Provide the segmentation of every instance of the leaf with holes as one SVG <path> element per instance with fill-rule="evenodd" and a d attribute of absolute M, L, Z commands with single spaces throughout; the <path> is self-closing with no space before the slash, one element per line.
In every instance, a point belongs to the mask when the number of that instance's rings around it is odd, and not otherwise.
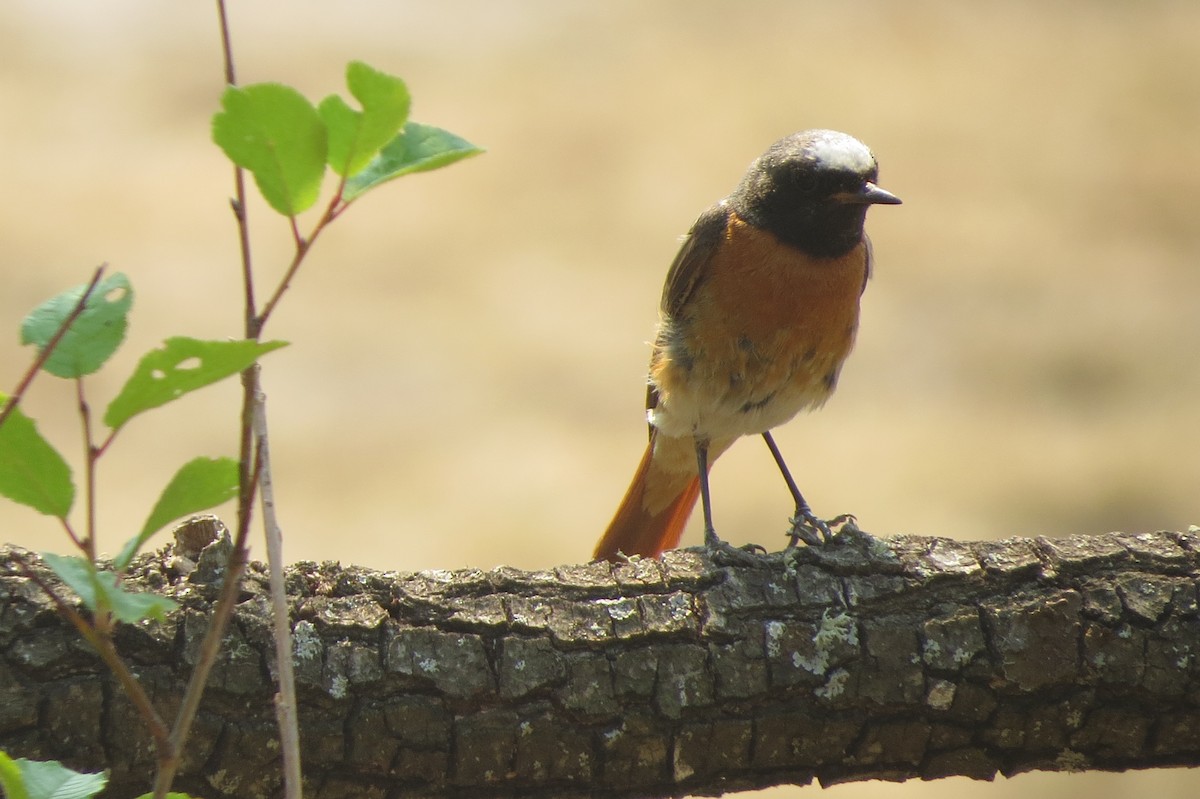
<path fill-rule="evenodd" d="M 127 326 L 127 316 L 133 301 L 133 291 L 125 274 L 117 273 L 101 281 L 89 297 L 84 309 L 61 339 L 42 368 L 60 378 L 74 379 L 95 372 L 111 357 L 123 340 Z M 21 326 L 21 344 L 34 344 L 41 351 L 49 343 L 75 307 L 87 286 L 83 284 L 63 292 L 41 304 L 24 319 Z"/>
<path fill-rule="evenodd" d="M 43 514 L 65 519 L 73 503 L 75 488 L 72 481 L 70 468 L 59 452 L 39 433 L 34 422 L 17 407 L 0 427 L 0 494 L 16 502 L 29 506 Z M 0 391 L 0 408 L 6 404 L 9 398 Z"/>
<path fill-rule="evenodd" d="M 127 542 L 114 561 L 114 568 L 124 570 L 137 552 L 151 536 L 169 522 L 186 515 L 209 509 L 237 496 L 239 485 L 238 462 L 230 458 L 215 458 L 199 457 L 182 466 L 164 489 L 138 536 Z"/>
<path fill-rule="evenodd" d="M 163 347 L 154 350 L 143 357 L 122 389 L 109 405 L 104 416 L 104 423 L 115 430 L 139 413 L 166 404 L 186 394 L 240 372 L 251 365 L 263 355 L 286 345 L 284 341 L 257 342 L 250 340 L 200 340 L 183 337 L 173 337 L 166 340 Z"/>

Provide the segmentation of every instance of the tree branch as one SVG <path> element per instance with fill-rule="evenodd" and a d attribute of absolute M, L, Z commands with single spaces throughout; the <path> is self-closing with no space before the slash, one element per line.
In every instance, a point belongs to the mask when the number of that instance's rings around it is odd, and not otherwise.
<path fill-rule="evenodd" d="M 907 536 L 879 539 L 851 531 L 827 546 L 766 555 L 754 566 L 718 567 L 694 550 L 624 565 L 590 564 L 529 573 L 508 569 L 406 574 L 301 562 L 288 571 L 306 788 L 309 797 L 642 797 L 733 791 L 779 784 L 962 775 L 984 779 L 1031 770 L 1121 769 L 1200 764 L 1200 533 L 1164 533 L 971 543 Z M 78 768 L 111 768 L 115 796 L 135 795 L 147 787 L 154 759 L 130 705 L 73 630 L 0 549 L 0 747 L 15 756 L 61 759 Z M 188 746 L 176 788 L 207 796 L 267 797 L 278 792 L 281 778 L 272 702 L 270 617 L 265 571 L 254 563 Z M 167 623 L 119 628 L 117 641 L 163 714 L 170 713 L 190 670 L 218 589 L 201 554 L 198 565 L 168 548 L 136 561 L 129 579 L 183 603 Z"/>

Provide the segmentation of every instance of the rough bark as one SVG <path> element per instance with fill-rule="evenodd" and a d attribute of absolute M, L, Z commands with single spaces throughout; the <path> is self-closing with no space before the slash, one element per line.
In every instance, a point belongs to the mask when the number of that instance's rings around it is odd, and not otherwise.
<path fill-rule="evenodd" d="M 762 556 L 749 565 L 719 567 L 695 550 L 624 565 L 588 564 L 535 573 L 511 570 L 399 573 L 303 562 L 289 570 L 306 787 L 309 797 L 628 797 L 709 794 L 780 784 L 963 775 L 983 779 L 1030 770 L 1121 769 L 1200 764 L 1200 535 L 1191 532 L 967 543 L 946 539 L 847 533 L 828 546 Z M 149 785 L 154 755 L 131 709 L 93 655 L 0 549 L 0 747 L 16 756 L 60 759 L 78 768 L 112 769 L 113 796 L 135 796 Z M 280 777 L 272 698 L 270 625 L 262 567 L 255 566 L 198 719 L 177 788 L 205 796 L 276 796 Z M 216 591 L 211 568 L 181 574 L 169 548 L 137 561 L 131 580 L 183 603 L 167 622 L 122 627 L 118 642 L 165 713 L 171 714 Z"/>

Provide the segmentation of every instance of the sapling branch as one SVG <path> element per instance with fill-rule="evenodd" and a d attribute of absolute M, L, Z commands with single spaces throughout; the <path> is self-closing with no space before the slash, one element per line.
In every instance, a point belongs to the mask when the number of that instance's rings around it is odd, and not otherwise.
<path fill-rule="evenodd" d="M 219 596 L 209 621 L 209 625 L 197 651 L 195 665 L 170 734 L 171 744 L 176 757 L 161 764 L 155 778 L 154 798 L 161 799 L 165 798 L 181 762 L 178 755 L 187 739 L 196 716 L 211 670 L 216 662 L 228 623 L 239 596 L 242 577 L 248 562 L 248 551 L 246 546 L 248 523 L 244 529 L 239 528 L 231 548 Z M 253 496 L 257 489 L 261 466 L 260 460 L 256 454 L 250 480 L 249 495 Z"/>
<path fill-rule="evenodd" d="M 85 494 L 86 512 L 85 521 L 86 527 L 82 547 L 87 558 L 94 561 L 96 557 L 96 502 L 95 493 L 96 483 L 95 476 L 98 451 L 94 444 L 92 429 L 90 408 L 86 399 L 82 378 L 75 379 L 78 408 L 80 413 L 85 455 Z"/>
<path fill-rule="evenodd" d="M 295 250 L 291 263 L 274 292 L 265 305 L 257 320 L 259 334 L 287 290 L 306 256 L 321 233 L 350 204 L 341 202 L 345 183 L 343 178 L 337 190 L 307 238 L 300 235 L 295 217 L 289 217 L 295 244 Z"/>
<path fill-rule="evenodd" d="M 254 423 L 261 470 L 260 491 L 269 567 L 270 596 L 272 604 L 276 662 L 279 688 L 275 704 L 282 753 L 286 799 L 302 799 L 302 778 L 298 713 L 293 666 L 293 650 L 285 575 L 282 534 L 276 515 L 270 464 L 270 452 L 264 394 L 260 391 L 256 397 Z"/>
<path fill-rule="evenodd" d="M 256 363 L 242 372 L 243 401 L 239 427 L 239 474 L 238 515 L 233 545 L 230 551 L 220 595 L 196 657 L 196 662 L 170 735 L 176 754 L 180 751 L 188 736 L 240 591 L 241 580 L 248 560 L 247 544 L 253 501 L 258 486 L 260 463 L 253 446 L 252 425 L 253 399 L 258 391 L 258 368 Z M 235 198 L 230 203 L 236 222 L 243 282 L 245 338 L 255 341 L 260 339 L 262 327 L 256 308 L 248 219 L 244 169 L 234 165 Z M 226 85 L 235 86 L 237 82 L 225 0 L 216 0 Z M 180 764 L 179 756 L 161 763 L 154 782 L 154 798 L 161 799 L 167 795 Z"/>
<path fill-rule="evenodd" d="M 120 428 L 116 428 L 111 430 L 104 440 L 96 449 L 97 457 L 102 456 L 108 449 L 114 440 Z"/>
<path fill-rule="evenodd" d="M 86 548 L 82 540 L 77 535 L 69 521 L 65 516 L 59 517 L 59 519 L 65 532 L 75 546 L 82 550 Z"/>
<path fill-rule="evenodd" d="M 274 515 L 265 406 L 258 363 L 246 364 L 285 342 L 261 342 L 262 333 L 321 233 L 365 191 L 401 175 L 440 167 L 481 151 L 449 132 L 408 121 L 409 93 L 402 80 L 355 61 L 347 66 L 347 84 L 363 110 L 355 110 L 335 95 L 315 107 L 293 89 L 275 83 L 238 88 L 226 0 L 216 0 L 225 80 L 224 110 L 213 117 L 213 137 L 234 162 L 234 196 L 230 202 L 236 224 L 244 297 L 244 341 L 222 342 L 248 356 L 231 362 L 229 353 L 210 357 L 212 343 L 174 336 L 144 358 L 136 372 L 103 414 L 103 430 L 96 426 L 82 376 L 98 369 L 122 340 L 133 293 L 124 274 L 104 282 L 104 303 L 92 303 L 98 320 L 79 336 L 100 349 L 69 350 L 75 337 L 62 338 L 89 308 L 107 266 L 101 264 L 77 301 L 69 293 L 46 302 L 56 322 L 67 305 L 71 310 L 57 327 L 32 313 L 27 321 L 37 332 L 29 339 L 43 348 L 11 397 L 0 410 L 0 426 L 11 417 L 36 374 L 44 368 L 74 381 L 85 455 L 83 526 L 77 531 L 66 518 L 77 495 L 68 464 L 21 413 L 21 426 L 8 429 L 24 452 L 36 451 L 51 468 L 24 470 L 43 480 L 18 500 L 59 519 L 67 536 L 87 559 L 46 553 L 45 559 L 62 582 L 80 596 L 85 611 L 65 599 L 22 560 L 20 569 L 50 597 L 61 614 L 98 653 L 144 720 L 154 740 L 157 763 L 153 796 L 165 798 L 182 764 L 182 754 L 237 603 L 249 557 L 248 539 L 255 498 L 260 492 L 271 574 L 279 681 L 277 704 L 287 798 L 301 797 L 299 737 L 281 531 Z M 243 394 L 239 425 L 239 458 L 236 468 L 237 522 L 220 589 L 171 728 L 159 716 L 131 667 L 122 660 L 114 644 L 115 625 L 160 617 L 178 605 L 162 597 L 132 597 L 120 585 L 130 577 L 129 564 L 145 541 L 172 518 L 226 501 L 234 495 L 234 466 L 229 458 L 198 458 L 184 465 L 166 487 L 139 534 L 129 540 L 111 565 L 97 564 L 97 465 L 128 418 L 241 370 Z M 288 219 L 295 250 L 281 278 L 261 306 L 256 295 L 248 216 L 246 173 L 249 169 L 268 203 Z M 296 214 L 311 210 L 319 198 L 321 181 L 330 167 L 339 177 L 336 189 L 306 237 Z M 57 346 L 62 357 L 48 361 Z"/>

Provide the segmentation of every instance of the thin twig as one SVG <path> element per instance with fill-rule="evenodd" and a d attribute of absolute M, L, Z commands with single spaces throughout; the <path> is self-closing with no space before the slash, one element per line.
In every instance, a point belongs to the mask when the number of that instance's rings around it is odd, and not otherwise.
<path fill-rule="evenodd" d="M 234 537 L 243 541 L 247 539 L 253 501 L 251 472 L 253 447 L 251 410 L 257 387 L 257 371 L 253 366 L 242 372 L 243 400 L 239 428 L 239 488 L 237 529 Z M 253 276 L 244 170 L 240 166 L 234 165 L 235 198 L 230 202 L 237 226 L 242 271 L 244 303 L 244 335 L 247 340 L 259 341 L 261 329 L 257 311 Z M 229 87 L 238 84 L 226 6 L 224 0 L 216 0 L 221 38 L 225 81 Z"/>
<path fill-rule="evenodd" d="M 242 372 L 243 397 L 239 433 L 239 488 L 237 528 L 223 587 L 172 734 L 172 741 L 181 746 L 198 709 L 201 695 L 234 604 L 248 557 L 247 540 L 255 495 L 265 474 L 267 481 L 263 499 L 268 541 L 279 534 L 273 512 L 273 498 L 269 493 L 269 473 L 264 471 L 267 455 L 265 408 L 261 394 L 258 364 L 254 364 Z M 235 166 L 236 197 L 232 205 L 238 228 L 244 289 L 245 339 L 258 341 L 267 322 L 291 282 L 310 247 L 323 228 L 337 216 L 343 183 L 307 241 L 300 237 L 295 218 L 290 219 L 297 250 L 291 264 L 261 313 L 257 312 L 250 250 L 244 170 Z M 300 766 L 293 680 L 291 674 L 291 646 L 286 600 L 282 608 L 276 608 L 276 626 L 283 625 L 283 634 L 276 634 L 276 646 L 279 651 L 281 688 L 280 719 L 281 739 L 284 743 L 285 778 L 290 796 L 300 797 Z M 217 0 L 227 86 L 237 85 L 225 0 Z M 179 763 L 177 759 L 167 768 L 160 768 L 155 782 L 155 798 L 165 796 Z M 282 544 L 273 548 L 277 557 L 271 564 L 271 580 L 283 582 Z M 256 448 L 254 429 L 260 430 Z"/>
<path fill-rule="evenodd" d="M 93 442 L 90 408 L 85 397 L 82 377 L 75 379 L 78 406 L 81 417 L 85 454 L 85 501 L 86 505 L 85 526 L 85 536 L 82 541 L 84 553 L 89 560 L 96 560 L 96 466 L 98 451 Z"/>
<path fill-rule="evenodd" d="M 75 532 L 66 516 L 58 517 L 65 531 L 65 532 L 72 542 L 78 549 L 83 550 L 85 549 L 85 545 Z"/>
<path fill-rule="evenodd" d="M 301 251 L 306 248 L 305 241 L 300 233 L 296 216 L 294 214 L 289 217 L 289 223 L 295 245 L 297 250 Z"/>
<path fill-rule="evenodd" d="M 236 85 L 237 81 L 227 13 L 224 0 L 217 0 L 217 7 L 222 45 L 225 81 L 229 85 Z"/>
<path fill-rule="evenodd" d="M 170 734 L 172 744 L 179 753 L 189 734 L 212 669 L 219 654 L 222 641 L 235 605 L 239 597 L 241 582 L 248 560 L 245 536 L 238 535 L 234 541 L 226 566 L 226 571 L 219 596 L 209 621 L 209 625 L 196 654 L 195 665 Z M 165 796 L 181 763 L 177 757 L 169 763 L 161 764 L 155 778 L 154 796 L 159 799 Z M 251 481 L 252 489 L 257 487 L 259 476 L 257 458 Z"/>
<path fill-rule="evenodd" d="M 179 752 L 188 736 L 237 599 L 249 554 L 246 546 L 252 501 L 257 486 L 258 472 L 253 458 L 251 427 L 248 411 L 253 386 L 257 384 L 257 372 L 253 366 L 243 372 L 243 407 L 239 429 L 239 480 L 238 521 L 233 546 L 228 557 L 222 590 L 197 654 L 196 663 L 171 732 L 172 741 Z M 234 165 L 235 198 L 231 203 L 237 225 L 243 277 L 245 334 L 247 339 L 259 340 L 259 328 L 255 305 L 244 171 Z M 237 86 L 237 80 L 225 0 L 216 0 L 221 38 L 225 81 L 228 86 Z M 168 763 L 161 764 L 155 778 L 154 799 L 165 798 L 180 764 L 179 757 Z"/>
<path fill-rule="evenodd" d="M 257 331 L 251 332 L 256 323 L 257 315 L 253 280 L 244 169 L 234 164 L 235 199 L 231 203 L 237 224 L 239 247 L 242 265 L 243 289 L 245 300 L 245 317 L 246 337 L 257 340 Z M 238 84 L 231 40 L 227 11 L 224 0 L 217 0 L 217 6 L 221 36 L 225 78 L 226 85 L 232 87 Z"/>
<path fill-rule="evenodd" d="M 239 248 L 242 265 L 243 291 L 245 300 L 244 321 L 247 337 L 257 340 L 258 336 L 257 310 L 252 268 L 252 253 L 250 244 L 248 214 L 246 203 L 245 172 L 241 167 L 234 166 L 235 198 L 231 203 L 238 229 Z"/>
<path fill-rule="evenodd" d="M 239 432 L 239 485 L 237 529 L 234 537 L 247 541 L 250 522 L 252 517 L 254 494 L 252 488 L 251 472 L 253 464 L 253 440 L 252 431 L 253 397 L 258 391 L 258 382 L 259 368 L 256 362 L 241 373 L 243 396 Z"/>
<path fill-rule="evenodd" d="M 256 397 L 254 423 L 258 455 L 261 466 L 260 493 L 268 557 L 270 589 L 273 611 L 275 649 L 279 688 L 275 703 L 282 751 L 285 792 L 286 799 L 302 799 L 302 776 L 297 704 L 293 666 L 293 648 L 290 625 L 287 592 L 285 583 L 282 533 L 276 517 L 271 473 L 265 401 L 265 396 L 260 390 Z"/>
<path fill-rule="evenodd" d="M 117 434 L 123 428 L 119 427 L 118 428 L 110 430 L 102 443 L 96 447 L 96 451 L 97 457 L 102 456 L 108 449 L 113 442 Z"/>
<path fill-rule="evenodd" d="M 86 307 L 87 303 L 107 268 L 107 263 L 102 263 L 95 271 L 90 281 L 76 304 L 24 375 L 0 412 L 0 426 L 17 407 L 27 389 L 53 352 L 70 327 Z"/>
<path fill-rule="evenodd" d="M 346 207 L 341 201 L 345 183 L 344 178 L 307 239 L 300 236 L 295 226 L 295 218 L 292 218 L 293 231 L 296 249 L 288 268 L 274 292 L 267 302 L 258 318 L 258 329 L 260 333 L 282 297 L 289 287 L 304 259 L 321 233 Z"/>

